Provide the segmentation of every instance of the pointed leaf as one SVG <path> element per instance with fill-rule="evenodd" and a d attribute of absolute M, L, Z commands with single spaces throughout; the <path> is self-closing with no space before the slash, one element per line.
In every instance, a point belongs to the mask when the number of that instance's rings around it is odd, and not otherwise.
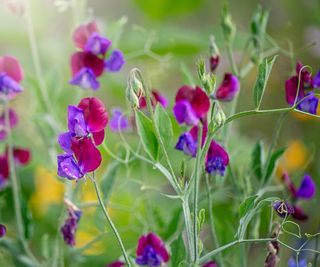
<path fill-rule="evenodd" d="M 259 196 L 257 195 L 253 195 L 255 196 L 251 196 L 245 199 L 240 205 L 239 210 L 239 215 L 241 219 L 245 214 L 246 214 L 252 209 L 254 208 L 255 199 Z"/>
<path fill-rule="evenodd" d="M 251 162 L 251 166 L 254 173 L 258 180 L 261 180 L 262 176 L 263 176 L 262 172 L 262 168 L 264 157 L 264 152 L 263 143 L 260 139 L 256 144 L 252 152 L 251 158 L 252 158 Z"/>
<path fill-rule="evenodd" d="M 270 160 L 267 163 L 264 179 L 263 180 L 265 185 L 267 183 L 272 176 L 274 172 L 276 165 L 277 162 L 284 153 L 286 149 L 287 148 L 281 148 L 277 150 L 271 155 L 271 156 Z"/>
<path fill-rule="evenodd" d="M 259 66 L 258 74 L 256 82 L 254 88 L 254 104 L 257 110 L 258 109 L 259 109 L 261 105 L 262 100 L 265 90 L 267 82 L 276 58 L 276 56 L 275 56 L 271 58 L 265 58 L 261 64 Z"/>
<path fill-rule="evenodd" d="M 145 114 L 138 110 L 135 111 L 136 121 L 137 126 L 139 137 L 140 135 L 141 142 L 146 152 L 152 159 L 156 160 L 158 157 L 159 149 L 159 145 L 156 136 L 154 132 L 154 128 L 151 121 Z"/>
<path fill-rule="evenodd" d="M 160 135 L 162 139 L 165 146 L 168 147 L 171 145 L 173 137 L 173 133 L 171 121 L 169 116 L 166 111 L 165 111 L 161 105 L 157 104 L 156 108 L 155 109 L 155 122 L 160 133 Z"/>

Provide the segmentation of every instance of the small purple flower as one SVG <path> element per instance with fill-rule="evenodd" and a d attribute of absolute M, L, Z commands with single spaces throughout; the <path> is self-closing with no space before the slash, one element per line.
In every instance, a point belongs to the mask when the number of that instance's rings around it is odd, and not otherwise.
<path fill-rule="evenodd" d="M 79 164 L 76 161 L 72 154 L 62 154 L 64 155 L 59 155 L 57 156 L 58 168 L 58 176 L 67 178 L 70 180 L 79 179 L 83 177 L 84 175 L 80 168 Z"/>
<path fill-rule="evenodd" d="M 81 210 L 79 209 L 72 203 L 68 200 L 64 200 L 67 207 L 68 212 L 68 216 L 64 224 L 61 228 L 61 232 L 63 236 L 64 240 L 66 244 L 72 247 L 76 245 L 75 236 L 78 226 L 78 224 L 82 214 Z"/>
<path fill-rule="evenodd" d="M 214 261 L 209 261 L 209 262 L 203 265 L 202 267 L 218 267 L 217 263 Z"/>
<path fill-rule="evenodd" d="M 84 48 L 85 51 L 90 52 L 96 55 L 102 55 L 104 56 L 110 47 L 112 43 L 110 40 L 101 36 L 96 32 L 93 32 L 87 41 L 87 42 Z"/>
<path fill-rule="evenodd" d="M 3 238 L 6 234 L 7 230 L 5 225 L 1 224 L 0 225 L 0 238 Z"/>
<path fill-rule="evenodd" d="M 193 157 L 196 157 L 197 149 L 197 140 L 194 140 L 194 139 L 190 132 L 186 132 L 181 135 L 180 136 L 178 141 L 175 147 L 176 149 L 184 152 L 185 154 L 190 155 Z"/>
<path fill-rule="evenodd" d="M 315 195 L 316 187 L 316 186 L 310 175 L 305 175 L 302 180 L 300 186 L 297 191 L 296 194 L 296 198 L 310 199 Z"/>
<path fill-rule="evenodd" d="M 68 105 L 68 128 L 72 136 L 81 137 L 83 137 L 87 135 L 88 133 L 87 128 L 87 124 L 84 117 L 84 113 L 82 109 L 75 106 L 70 105 L 69 107 Z"/>
<path fill-rule="evenodd" d="M 215 98 L 219 100 L 220 101 L 229 102 L 227 101 L 232 101 L 234 98 L 238 93 L 240 89 L 240 83 L 238 79 L 235 75 L 233 75 L 230 73 L 226 73 L 224 77 L 224 79 L 222 83 L 217 90 L 215 96 Z"/>
<path fill-rule="evenodd" d="M 153 233 L 149 233 L 149 234 L 143 236 L 139 239 L 137 248 L 136 253 L 137 254 L 136 263 L 139 265 L 153 267 L 159 266 L 169 261 L 170 257 L 168 252 L 162 240 L 157 235 Z"/>
<path fill-rule="evenodd" d="M 23 90 L 19 83 L 17 82 L 5 73 L 0 73 L 0 93 L 2 93 L 6 95 L 18 93 L 22 91 Z"/>
<path fill-rule="evenodd" d="M 80 71 L 76 73 L 74 77 L 70 80 L 70 84 L 79 86 L 84 89 L 91 89 L 96 90 L 100 88 L 100 84 L 96 77 L 94 73 L 90 68 L 85 67 L 81 69 L 80 70 Z"/>
<path fill-rule="evenodd" d="M 129 129 L 129 121 L 127 117 L 125 116 L 120 108 L 115 108 L 110 112 L 112 112 L 112 116 L 110 120 L 110 127 L 113 132 L 125 131 Z"/>
<path fill-rule="evenodd" d="M 292 205 L 285 201 L 283 201 L 277 200 L 279 201 L 275 201 L 272 206 L 278 215 L 283 218 L 287 217 L 292 214 L 294 213 L 294 209 Z"/>
<path fill-rule="evenodd" d="M 122 67 L 125 63 L 125 61 L 123 53 L 119 50 L 114 50 L 110 56 L 106 61 L 105 59 L 105 70 L 111 72 L 116 72 L 120 71 Z"/>
<path fill-rule="evenodd" d="M 210 174 L 217 174 L 223 176 L 226 168 L 229 163 L 229 158 L 228 154 L 223 147 L 213 140 L 212 141 L 209 150 L 206 157 L 206 171 Z"/>
<path fill-rule="evenodd" d="M 304 259 L 299 260 L 298 265 L 296 264 L 296 260 L 294 258 L 290 258 L 288 262 L 288 267 L 307 267 L 307 261 L 308 260 Z"/>
<path fill-rule="evenodd" d="M 317 109 L 319 100 L 318 99 L 314 94 L 313 92 L 309 92 L 299 104 L 298 104 L 297 109 L 298 109 L 304 112 L 312 114 L 316 114 L 317 113 Z"/>
<path fill-rule="evenodd" d="M 181 124 L 185 123 L 188 125 L 196 125 L 199 121 L 199 119 L 196 114 L 192 108 L 191 104 L 187 101 L 183 100 L 176 103 L 173 109 L 174 114 L 178 123 Z"/>

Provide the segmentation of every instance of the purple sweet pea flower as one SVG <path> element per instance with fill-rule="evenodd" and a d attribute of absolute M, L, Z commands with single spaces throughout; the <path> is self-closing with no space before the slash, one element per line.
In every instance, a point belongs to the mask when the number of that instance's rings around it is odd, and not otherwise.
<path fill-rule="evenodd" d="M 313 87 L 316 88 L 320 88 L 320 69 L 317 74 L 314 76 L 313 81 Z"/>
<path fill-rule="evenodd" d="M 153 233 L 149 233 L 149 234 L 143 236 L 139 239 L 137 248 L 136 253 L 137 254 L 136 263 L 143 266 L 146 265 L 150 267 L 160 266 L 164 263 L 168 262 L 170 258 L 169 254 L 162 240 L 157 235 Z"/>
<path fill-rule="evenodd" d="M 85 51 L 90 52 L 96 55 L 102 55 L 104 56 L 110 47 L 112 43 L 110 40 L 101 36 L 96 32 L 93 32 L 87 41 L 87 42 L 84 48 Z"/>
<path fill-rule="evenodd" d="M 174 114 L 179 124 L 196 125 L 200 119 L 203 123 L 206 119 L 207 114 L 210 108 L 210 102 L 209 98 L 205 92 L 199 87 L 193 88 L 189 86 L 182 86 L 178 91 L 176 95 L 175 101 L 175 105 L 173 109 Z"/>
<path fill-rule="evenodd" d="M 2 93 L 6 95 L 19 93 L 20 92 L 23 90 L 19 83 L 18 83 L 8 75 L 4 73 L 0 73 L 0 93 Z"/>
<path fill-rule="evenodd" d="M 210 174 L 217 174 L 223 176 L 226 168 L 229 163 L 229 158 L 228 154 L 223 147 L 213 140 L 212 141 L 209 150 L 206 156 L 206 171 Z"/>
<path fill-rule="evenodd" d="M 109 72 L 116 72 L 120 71 L 122 67 L 125 63 L 125 61 L 123 53 L 119 50 L 114 50 L 110 56 L 106 61 L 105 59 L 105 70 Z"/>
<path fill-rule="evenodd" d="M 194 140 L 194 139 L 190 132 L 186 132 L 181 135 L 180 136 L 178 141 L 175 147 L 175 149 L 182 151 L 187 155 L 191 155 L 192 157 L 196 157 L 197 149 L 197 140 Z"/>
<path fill-rule="evenodd" d="M 87 123 L 85 122 L 84 113 L 82 109 L 75 106 L 70 106 L 72 105 L 68 106 L 68 128 L 72 136 L 81 137 L 87 136 L 88 133 L 87 128 Z"/>
<path fill-rule="evenodd" d="M 2 224 L 0 224 L 0 238 L 2 238 L 6 235 L 7 229 L 6 231 L 6 226 Z"/>
<path fill-rule="evenodd" d="M 168 102 L 167 98 L 158 91 L 154 89 L 153 89 L 151 93 L 151 97 L 150 98 L 152 107 L 154 108 L 158 103 L 164 108 L 167 108 L 168 106 Z M 143 109 L 147 109 L 147 104 L 145 96 L 141 96 L 139 99 L 139 108 L 143 110 Z"/>
<path fill-rule="evenodd" d="M 215 98 L 219 100 L 220 101 L 229 102 L 227 101 L 232 101 L 234 98 L 238 93 L 240 89 L 240 83 L 238 79 L 235 75 L 233 75 L 230 73 L 226 73 L 224 77 L 224 79 L 222 83 L 217 90 L 215 96 Z"/>
<path fill-rule="evenodd" d="M 308 215 L 306 214 L 302 208 L 296 205 L 291 206 L 293 207 L 294 212 L 292 213 L 292 217 L 295 219 L 300 221 L 304 221 L 308 219 Z"/>
<path fill-rule="evenodd" d="M 279 216 L 283 218 L 287 217 L 295 212 L 293 206 L 287 202 L 286 201 L 282 201 L 278 200 L 279 201 L 275 201 L 272 205 L 274 209 Z"/>
<path fill-rule="evenodd" d="M 76 85 L 84 89 L 91 89 L 96 90 L 100 88 L 100 84 L 96 77 L 94 73 L 90 68 L 85 67 L 81 69 L 80 70 L 80 71 L 76 73 L 74 77 L 71 79 L 69 83 L 73 85 Z"/>
<path fill-rule="evenodd" d="M 106 265 L 106 267 L 124 267 L 125 265 L 125 263 L 121 261 L 116 261 L 110 264 Z"/>
<path fill-rule="evenodd" d="M 217 263 L 214 261 L 209 261 L 209 262 L 203 265 L 202 267 L 218 267 Z"/>
<path fill-rule="evenodd" d="M 314 94 L 313 92 L 309 92 L 299 104 L 296 108 L 304 112 L 312 114 L 316 114 L 317 113 L 317 109 L 319 100 L 318 99 Z"/>
<path fill-rule="evenodd" d="M 299 260 L 298 265 L 296 264 L 296 260 L 294 258 L 290 258 L 288 262 L 288 267 L 307 267 L 307 261 L 308 260 L 304 259 Z"/>
<path fill-rule="evenodd" d="M 127 117 L 125 116 L 120 108 L 115 108 L 110 112 L 112 112 L 112 116 L 110 120 L 110 127 L 113 132 L 126 131 L 129 129 L 129 121 Z"/>
<path fill-rule="evenodd" d="M 305 175 L 302 180 L 300 186 L 297 191 L 296 194 L 296 198 L 310 199 L 315 195 L 316 187 L 316 186 L 310 175 Z"/>
<path fill-rule="evenodd" d="M 68 210 L 68 216 L 64 224 L 61 228 L 61 232 L 63 236 L 64 240 L 66 244 L 72 247 L 76 245 L 75 236 L 78 226 L 78 224 L 82 214 L 81 210 L 79 209 L 72 203 L 68 200 L 64 200 Z"/>
<path fill-rule="evenodd" d="M 57 156 L 58 166 L 58 176 L 68 178 L 66 179 L 72 180 L 77 179 L 75 180 L 82 178 L 84 175 L 80 169 L 80 167 L 76 161 L 76 160 L 72 154 L 62 154 L 64 155 L 59 155 Z"/>

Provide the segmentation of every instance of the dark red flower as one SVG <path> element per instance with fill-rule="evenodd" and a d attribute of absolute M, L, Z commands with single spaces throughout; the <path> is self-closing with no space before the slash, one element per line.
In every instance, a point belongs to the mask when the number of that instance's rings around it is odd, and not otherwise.
<path fill-rule="evenodd" d="M 104 71 L 104 61 L 94 54 L 90 52 L 75 52 L 71 57 L 71 64 L 72 76 L 75 76 L 80 70 L 84 68 L 88 68 L 91 69 L 95 76 L 96 77 L 98 77 L 102 75 Z"/>
<path fill-rule="evenodd" d="M 76 47 L 81 48 L 79 49 L 84 49 L 85 45 L 86 45 L 89 38 L 94 32 L 98 32 L 98 28 L 96 23 L 97 22 L 93 21 L 85 25 L 81 25 L 77 28 L 76 29 L 73 34 L 73 41 Z"/>

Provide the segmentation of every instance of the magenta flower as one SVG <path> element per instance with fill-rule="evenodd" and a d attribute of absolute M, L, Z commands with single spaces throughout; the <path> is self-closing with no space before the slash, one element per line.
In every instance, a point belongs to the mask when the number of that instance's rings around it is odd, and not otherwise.
<path fill-rule="evenodd" d="M 125 263 L 121 261 L 116 261 L 108 265 L 105 266 L 107 267 L 124 267 L 125 265 Z"/>
<path fill-rule="evenodd" d="M 210 58 L 210 70 L 212 73 L 215 72 L 215 71 L 218 66 L 220 59 L 219 55 L 212 55 Z"/>
<path fill-rule="evenodd" d="M 0 238 L 3 238 L 6 234 L 7 230 L 5 225 L 1 224 L 0 225 Z"/>
<path fill-rule="evenodd" d="M 9 176 L 9 162 L 6 155 L 0 155 L 0 189 L 4 187 L 7 183 Z"/>
<path fill-rule="evenodd" d="M 220 101 L 229 102 L 227 101 L 232 101 L 237 94 L 239 93 L 240 87 L 240 83 L 238 79 L 235 75 L 233 75 L 230 73 L 226 73 L 222 82 L 222 83 L 217 90 L 215 96 L 215 98 L 219 100 Z"/>
<path fill-rule="evenodd" d="M 100 152 L 96 147 L 102 143 L 104 139 L 104 129 L 108 122 L 108 115 L 105 109 L 105 107 L 102 101 L 96 98 L 85 98 L 80 101 L 79 106 L 68 106 L 68 126 L 69 132 L 60 134 L 58 138 L 58 142 L 65 153 L 57 156 L 58 166 L 58 175 L 71 180 L 82 178 L 85 174 L 96 170 L 100 166 L 102 159 Z"/>
<path fill-rule="evenodd" d="M 210 174 L 217 174 L 223 176 L 226 168 L 229 163 L 229 158 L 228 154 L 223 147 L 213 140 L 212 139 L 209 150 L 206 156 L 206 171 Z"/>
<path fill-rule="evenodd" d="M 137 257 L 135 262 L 139 265 L 152 267 L 156 266 L 160 266 L 164 263 L 168 262 L 170 258 L 169 254 L 163 242 L 160 237 L 153 233 L 149 233 L 149 234 L 143 236 L 139 239 L 138 244 L 136 251 Z"/>
<path fill-rule="evenodd" d="M 159 103 L 163 108 L 167 108 L 168 106 L 168 100 L 158 91 L 154 89 L 153 89 L 151 93 L 151 104 L 153 108 Z M 145 96 L 143 96 L 139 98 L 139 108 L 142 109 L 147 109 L 147 104 Z"/>
<path fill-rule="evenodd" d="M 98 79 L 105 71 L 114 72 L 118 72 L 125 63 L 124 56 L 120 50 L 116 50 L 112 51 L 108 59 L 105 58 L 112 44 L 110 40 L 100 35 L 98 31 L 97 25 L 94 21 L 84 25 L 80 25 L 75 31 L 73 35 L 73 39 L 75 46 L 81 49 L 82 51 L 74 53 L 71 58 L 72 79 L 70 80 L 70 84 L 79 86 L 85 89 L 91 89 L 96 90 L 100 88 L 100 84 Z"/>
<path fill-rule="evenodd" d="M 18 60 L 15 58 L 11 56 L 2 56 L 4 57 L 0 57 L 0 94 L 8 95 L 11 99 L 13 97 L 18 93 L 20 93 L 23 89 L 19 83 L 20 83 L 23 78 L 23 71 L 21 66 Z"/>
<path fill-rule="evenodd" d="M 3 113 L 0 117 L 0 141 L 5 140 L 7 136 L 6 125 L 5 113 L 3 111 Z M 19 121 L 18 116 L 13 109 L 9 109 L 9 124 L 10 128 L 14 128 L 18 123 Z"/>
<path fill-rule="evenodd" d="M 112 116 L 110 120 L 110 128 L 113 132 L 126 131 L 130 128 L 130 126 L 128 118 L 125 116 L 120 108 L 115 108 L 110 112 L 112 112 Z"/>
<path fill-rule="evenodd" d="M 174 114 L 179 124 L 196 125 L 200 119 L 203 123 L 206 119 L 206 117 L 210 107 L 210 102 L 209 98 L 203 90 L 199 87 L 193 88 L 189 86 L 183 86 L 178 90 L 175 101 L 176 102 L 173 109 Z"/>
<path fill-rule="evenodd" d="M 292 217 L 296 219 L 297 220 L 304 221 L 308 219 L 308 215 L 306 214 L 302 208 L 297 205 L 293 205 L 293 208 L 294 210 L 292 214 Z"/>
<path fill-rule="evenodd" d="M 203 267 L 218 267 L 217 263 L 215 261 L 211 261 L 207 263 L 202 266 Z"/>
<path fill-rule="evenodd" d="M 65 200 L 65 203 L 67 207 L 68 212 L 68 216 L 64 224 L 60 229 L 66 244 L 72 247 L 76 244 L 75 236 L 78 226 L 78 224 L 82 214 L 81 210 L 77 208 L 74 204 L 67 200 Z"/>

